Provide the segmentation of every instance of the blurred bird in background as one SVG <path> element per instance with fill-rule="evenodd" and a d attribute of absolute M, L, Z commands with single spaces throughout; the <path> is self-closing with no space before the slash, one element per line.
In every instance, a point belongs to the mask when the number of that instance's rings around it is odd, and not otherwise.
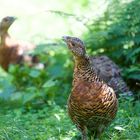
<path fill-rule="evenodd" d="M 28 52 L 33 50 L 37 47 L 36 46 L 30 43 L 23 41 L 19 41 L 15 39 L 14 39 L 9 35 L 8 31 L 10 27 L 14 22 L 17 18 L 12 16 L 7 16 L 2 19 L 0 23 L 0 64 L 3 69 L 7 71 L 8 71 L 9 65 L 12 64 L 21 64 L 25 63 L 29 66 L 31 67 L 34 66 L 41 69 L 45 67 L 44 66 L 42 63 L 40 63 L 39 57 L 36 55 L 29 55 Z"/>

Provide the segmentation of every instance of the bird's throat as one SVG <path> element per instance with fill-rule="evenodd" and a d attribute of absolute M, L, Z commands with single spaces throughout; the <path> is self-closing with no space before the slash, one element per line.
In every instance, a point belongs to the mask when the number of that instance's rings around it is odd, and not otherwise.
<path fill-rule="evenodd" d="M 94 70 L 93 66 L 92 66 L 90 61 L 91 61 L 89 57 L 87 55 L 85 58 L 77 59 L 75 61 L 74 73 L 73 78 L 74 76 L 73 82 L 77 81 L 81 81 L 81 80 L 89 82 L 103 82 L 102 79 L 99 78 L 99 77 Z"/>

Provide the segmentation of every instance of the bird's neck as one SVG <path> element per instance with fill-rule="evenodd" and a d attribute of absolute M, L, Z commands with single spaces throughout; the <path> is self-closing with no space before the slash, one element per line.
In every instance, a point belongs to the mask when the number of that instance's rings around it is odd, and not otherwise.
<path fill-rule="evenodd" d="M 85 80 L 83 81 L 94 82 L 100 82 L 98 81 L 102 82 L 102 81 L 97 75 L 94 70 L 92 65 L 91 64 L 89 56 L 85 55 L 87 56 L 80 58 L 75 58 L 75 62 L 74 75 L 74 81 Z"/>
<path fill-rule="evenodd" d="M 10 38 L 10 36 L 7 31 L 8 30 L 3 30 L 1 31 L 0 29 L 0 45 L 6 45 L 7 40 L 11 39 Z"/>

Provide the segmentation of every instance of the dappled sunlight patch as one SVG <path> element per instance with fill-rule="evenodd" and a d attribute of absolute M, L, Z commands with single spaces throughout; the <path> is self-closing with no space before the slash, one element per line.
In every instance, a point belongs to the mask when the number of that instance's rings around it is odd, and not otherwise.
<path fill-rule="evenodd" d="M 119 126 L 116 126 L 113 128 L 119 131 L 124 131 L 125 129 L 123 127 Z"/>

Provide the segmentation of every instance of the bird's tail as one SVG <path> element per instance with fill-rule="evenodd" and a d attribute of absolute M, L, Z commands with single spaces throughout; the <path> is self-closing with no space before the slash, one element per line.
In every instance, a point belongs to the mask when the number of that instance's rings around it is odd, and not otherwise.
<path fill-rule="evenodd" d="M 121 77 L 113 77 L 109 82 L 108 84 L 113 88 L 117 95 L 118 96 L 122 95 L 123 96 L 132 96 L 133 94 L 132 90 L 131 92 L 130 90 L 126 83 L 124 81 Z"/>

